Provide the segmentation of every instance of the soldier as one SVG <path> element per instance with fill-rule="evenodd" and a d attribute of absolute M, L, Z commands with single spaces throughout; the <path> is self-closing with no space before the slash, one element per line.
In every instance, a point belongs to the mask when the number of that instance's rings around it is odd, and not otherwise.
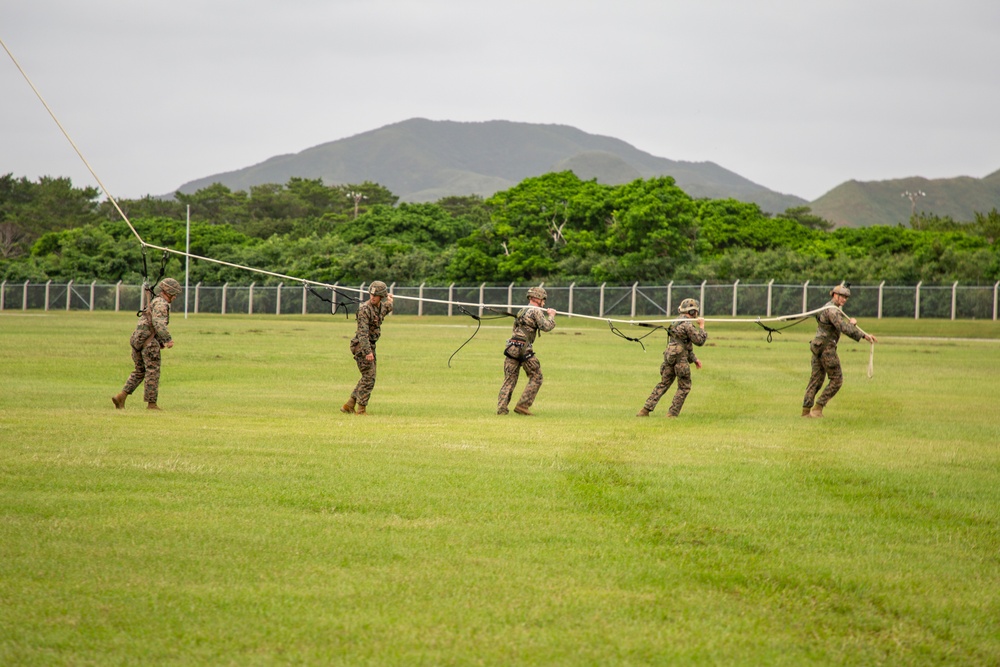
<path fill-rule="evenodd" d="M 139 313 L 139 320 L 130 340 L 132 350 L 131 355 L 135 366 L 121 391 L 111 398 L 117 410 L 123 409 L 127 397 L 133 393 L 140 383 L 144 382 L 144 399 L 149 410 L 160 410 L 157 404 L 161 363 L 161 348 L 172 348 L 174 344 L 168 328 L 171 302 L 180 294 L 182 289 L 178 281 L 172 278 L 165 278 L 159 284 L 159 296 L 152 298 L 146 308 Z"/>
<path fill-rule="evenodd" d="M 843 377 L 839 358 L 837 352 L 837 344 L 842 333 L 857 341 L 864 339 L 872 344 L 878 341 L 875 337 L 862 331 L 856 327 L 856 319 L 847 317 L 842 309 L 851 295 L 849 287 L 841 283 L 830 291 L 831 299 L 816 316 L 818 326 L 816 334 L 810 344 L 811 354 L 811 374 L 802 405 L 802 417 L 822 418 L 824 408 L 842 387 Z M 814 403 L 814 398 L 828 375 L 829 383 Z"/>
<path fill-rule="evenodd" d="M 532 287 L 527 290 L 527 296 L 530 306 L 522 308 L 516 315 L 511 337 L 506 342 L 504 353 L 504 379 L 498 398 L 497 415 L 508 415 L 508 406 L 519 378 L 520 368 L 524 369 L 528 377 L 528 384 L 514 409 L 516 413 L 527 416 L 533 416 L 529 409 L 533 403 L 543 381 L 540 363 L 534 353 L 532 346 L 538 331 L 548 332 L 554 329 L 556 310 L 544 308 L 548 293 L 541 287 Z"/>
<path fill-rule="evenodd" d="M 702 346 L 709 337 L 704 329 L 704 318 L 698 317 L 700 307 L 697 300 L 688 298 L 682 301 L 679 306 L 681 320 L 671 325 L 668 330 L 668 344 L 664 354 L 664 361 L 660 367 L 661 381 L 657 384 L 636 416 L 645 418 L 652 412 L 663 395 L 677 378 L 678 387 L 667 415 L 670 418 L 677 418 L 692 387 L 690 363 L 694 363 L 700 370 L 701 363 L 694 354 L 693 345 Z M 697 328 L 691 320 L 696 320 Z"/>
<path fill-rule="evenodd" d="M 367 415 L 366 408 L 376 381 L 376 344 L 381 334 L 380 327 L 385 318 L 393 310 L 393 298 L 384 282 L 376 280 L 369 286 L 370 300 L 360 306 L 356 314 L 357 326 L 356 333 L 350 342 L 350 350 L 361 373 L 361 377 L 346 403 L 341 407 L 341 411 L 348 414 Z"/>

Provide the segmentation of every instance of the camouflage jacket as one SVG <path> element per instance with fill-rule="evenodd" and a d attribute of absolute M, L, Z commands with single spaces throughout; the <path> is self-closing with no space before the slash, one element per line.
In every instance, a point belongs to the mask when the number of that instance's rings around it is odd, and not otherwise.
<path fill-rule="evenodd" d="M 677 355 L 683 352 L 689 363 L 693 363 L 697 360 L 693 351 L 693 345 L 701 346 L 707 341 L 708 335 L 706 331 L 698 326 L 694 320 L 685 318 L 671 326 L 668 331 L 669 339 L 667 348 L 664 356 Z"/>
<path fill-rule="evenodd" d="M 539 331 L 548 332 L 554 329 L 555 325 L 554 318 L 548 316 L 544 310 L 536 307 L 525 307 L 520 310 L 515 319 L 511 336 L 512 340 L 524 341 L 531 347 Z"/>
<path fill-rule="evenodd" d="M 357 326 L 355 335 L 351 342 L 351 348 L 358 347 L 359 353 L 365 356 L 371 353 L 381 334 L 381 325 L 387 315 L 392 312 L 392 305 L 385 301 L 381 301 L 377 307 L 369 300 L 360 306 L 356 314 Z"/>
<path fill-rule="evenodd" d="M 824 310 L 816 314 L 818 326 L 816 334 L 812 342 L 818 345 L 836 345 L 842 333 L 857 341 L 860 341 L 864 336 L 860 329 L 850 323 L 848 317 L 831 301 L 824 306 Z"/>
<path fill-rule="evenodd" d="M 138 348 L 145 344 L 153 335 L 162 347 L 172 340 L 168 327 L 169 323 L 170 305 L 161 295 L 153 298 L 145 310 L 140 312 L 136 329 L 132 336 L 133 346 Z"/>

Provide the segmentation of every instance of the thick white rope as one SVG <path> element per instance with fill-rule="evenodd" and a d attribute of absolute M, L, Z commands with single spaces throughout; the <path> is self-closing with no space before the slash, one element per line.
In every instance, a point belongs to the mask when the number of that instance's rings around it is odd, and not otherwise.
<path fill-rule="evenodd" d="M 58 127 L 75 151 L 107 197 L 124 220 L 132 232 L 141 243 L 145 244 L 138 233 L 120 207 L 117 202 L 108 191 L 101 180 L 58 119 L 26 73 L 0 37 L 0 43 L 12 61 Z"/>
<path fill-rule="evenodd" d="M 362 294 L 360 289 L 315 281 L 193 254 L 147 243 L 142 238 L 63 126 L 12 53 L 0 37 L 0 43 L 12 61 L 58 127 L 114 207 L 142 246 L 186 257 L 279 278 L 332 289 L 344 289 Z M 748 323 L 779 322 L 804 318 L 834 307 L 829 305 L 809 311 L 790 315 L 762 318 L 702 318 L 705 322 L 722 323 Z M 676 322 L 685 318 L 655 319 L 619 319 L 555 311 L 556 314 L 579 318 L 631 325 L 646 324 L 667 324 Z M 492 304 L 442 300 L 394 294 L 394 298 L 421 302 L 503 310 L 509 308 L 508 304 Z M 874 344 L 873 342 L 869 366 L 869 377 L 872 377 L 873 369 Z M 549 309 L 528 305 L 517 308 L 537 308 L 544 311 Z"/>

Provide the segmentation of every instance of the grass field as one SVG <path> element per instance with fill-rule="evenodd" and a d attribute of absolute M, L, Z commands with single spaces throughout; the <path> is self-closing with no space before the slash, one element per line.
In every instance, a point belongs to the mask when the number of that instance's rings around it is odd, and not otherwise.
<path fill-rule="evenodd" d="M 1000 655 L 1000 323 L 869 319 L 860 324 L 879 337 L 873 380 L 866 377 L 869 347 L 849 340 L 840 343 L 846 385 L 819 421 L 798 416 L 808 373 L 810 324 L 789 329 L 769 344 L 753 324 L 708 324 L 710 338 L 681 419 L 664 419 L 673 388 L 649 420 L 633 417 L 656 382 L 665 338 L 661 331 L 646 339 L 648 350 L 611 335 L 605 323 L 564 319 L 535 345 L 546 377 L 532 417 L 494 415 L 507 326 L 486 327 L 447 365 L 448 357 L 474 330 L 469 319 L 391 317 L 379 345 L 379 377 L 367 419 L 338 412 L 359 375 L 346 348 L 354 323 L 341 317 L 173 316 L 174 349 L 165 350 L 159 414 L 145 412 L 140 389 L 120 412 L 109 401 L 131 371 L 127 342 L 135 319 L 126 313 L 0 313 L 0 665 L 331 665 L 946 664 L 997 665 Z"/>

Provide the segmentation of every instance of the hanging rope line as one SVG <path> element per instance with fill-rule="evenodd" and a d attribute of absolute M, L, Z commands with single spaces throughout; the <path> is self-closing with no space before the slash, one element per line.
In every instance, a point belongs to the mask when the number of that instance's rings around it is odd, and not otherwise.
<path fill-rule="evenodd" d="M 309 292 L 323 301 L 330 303 L 333 307 L 331 314 L 335 314 L 342 307 L 345 313 L 345 318 L 349 319 L 348 302 L 358 306 L 362 303 L 361 299 L 345 294 L 334 288 L 331 288 L 334 293 L 342 297 L 345 301 L 337 301 L 328 298 L 318 292 L 312 286 L 306 286 Z"/>
<path fill-rule="evenodd" d="M 626 335 L 613 325 L 613 323 L 610 319 L 608 322 L 610 329 L 613 334 L 631 342 L 638 342 L 645 353 L 646 349 L 642 341 L 642 340 L 656 332 L 656 330 L 662 329 L 666 330 L 669 328 L 663 326 L 644 323 L 638 323 L 637 326 L 651 327 L 654 330 L 640 337 L 630 337 Z"/>
<path fill-rule="evenodd" d="M 319 298 L 333 303 L 308 286 L 329 288 L 344 298 L 344 308 L 347 315 L 347 300 L 359 305 L 364 292 L 360 289 L 344 288 L 358 293 L 358 297 L 349 296 L 338 291 L 335 285 L 202 256 L 149 243 L 143 239 L 54 113 L 4 41 L 0 37 L 0 44 L 62 133 L 141 246 L 143 255 L 143 271 L 144 285 L 147 278 L 146 248 L 162 251 L 161 274 L 154 284 L 158 283 L 165 269 L 168 254 L 220 265 L 300 283 Z M 824 310 L 837 309 L 846 316 L 842 309 L 831 304 L 816 309 L 791 315 L 763 318 L 702 318 L 705 322 L 722 323 L 755 323 L 768 330 L 768 343 L 772 334 L 788 327 L 772 328 L 764 326 L 762 322 L 782 322 L 798 320 L 787 326 L 792 326 Z M 394 295 L 398 299 L 429 303 L 457 306 L 479 323 L 472 337 L 459 347 L 456 353 L 478 333 L 483 317 L 472 315 L 465 307 L 480 308 L 498 313 L 502 317 L 517 317 L 506 311 L 508 304 L 488 304 Z M 660 325 L 674 323 L 684 318 L 656 319 L 617 319 L 557 311 L 553 311 L 557 314 L 584 319 L 607 321 L 614 334 L 632 342 L 640 342 L 644 350 L 641 340 L 654 332 L 638 338 L 628 337 L 615 327 L 613 323 L 664 328 Z M 868 377 L 873 377 L 874 345 L 873 341 L 869 362 Z M 534 308 L 545 311 L 549 309 L 526 305 L 521 308 Z M 624 300 L 624 295 L 611 308 Z"/>
<path fill-rule="evenodd" d="M 759 319 L 755 322 L 760 326 L 767 331 L 767 342 L 772 343 L 772 336 L 775 332 L 780 334 L 782 330 L 789 328 L 807 320 L 809 317 L 804 317 L 796 321 L 783 327 L 774 328 L 767 326 Z"/>
<path fill-rule="evenodd" d="M 460 310 L 467 315 L 473 318 L 477 322 L 477 326 L 473 334 L 454 351 L 448 360 L 448 367 L 451 368 L 451 362 L 455 355 L 478 334 L 481 327 L 481 322 L 484 320 L 502 319 L 507 316 L 516 317 L 515 315 L 508 313 L 503 313 L 497 316 L 485 317 L 477 315 L 469 311 L 463 306 L 459 305 Z"/>

